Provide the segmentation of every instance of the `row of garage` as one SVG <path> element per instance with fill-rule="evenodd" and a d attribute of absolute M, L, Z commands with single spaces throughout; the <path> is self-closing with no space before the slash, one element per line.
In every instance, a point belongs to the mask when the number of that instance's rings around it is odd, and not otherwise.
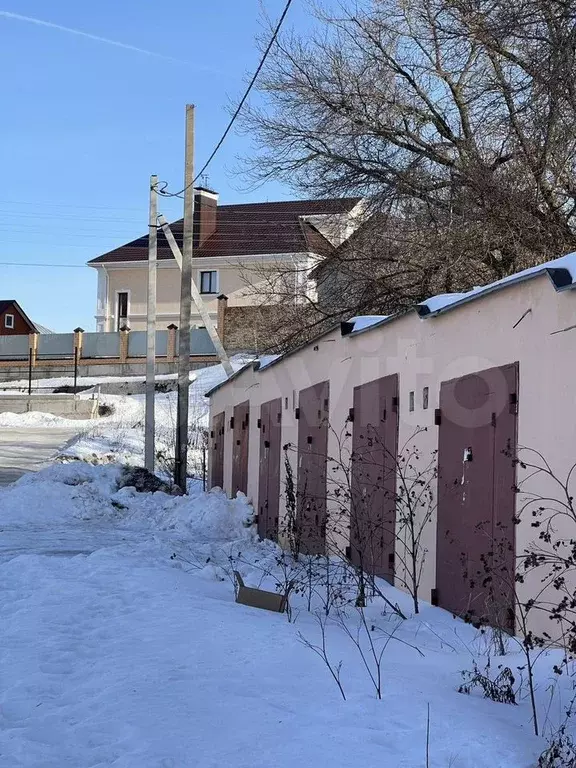
<path fill-rule="evenodd" d="M 433 499 L 428 509 L 431 519 L 422 532 L 421 596 L 457 614 L 486 616 L 486 581 L 479 576 L 498 551 L 498 567 L 505 575 L 491 591 L 501 625 L 513 630 L 516 610 L 515 572 L 518 555 L 530 545 L 534 532 L 530 520 L 517 519 L 522 500 L 518 488 L 550 494 L 543 477 L 524 478 L 517 461 L 518 450 L 536 449 L 560 477 L 570 470 L 575 442 L 573 375 L 576 307 L 572 276 L 576 274 L 576 260 L 569 256 L 468 293 L 437 297 L 398 317 L 356 318 L 284 357 L 253 362 L 210 392 L 211 422 L 210 485 L 224 488 L 232 497 L 240 490 L 254 503 L 261 537 L 282 538 L 282 523 L 289 509 L 289 474 L 293 477 L 302 550 L 311 554 L 343 552 L 352 562 L 400 587 L 404 585 L 398 528 L 398 488 L 406 455 L 414 458 L 412 441 L 418 440 L 417 452 L 424 465 L 433 467 Z M 334 494 L 335 479 L 348 459 L 350 524 L 335 528 Z M 529 591 L 534 586 L 529 578 L 518 588 Z"/>

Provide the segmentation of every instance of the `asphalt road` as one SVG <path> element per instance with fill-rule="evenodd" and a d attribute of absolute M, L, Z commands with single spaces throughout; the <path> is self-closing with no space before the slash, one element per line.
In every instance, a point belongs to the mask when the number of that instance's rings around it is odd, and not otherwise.
<path fill-rule="evenodd" d="M 0 427 L 0 487 L 7 485 L 18 479 L 24 474 L 31 471 L 37 471 L 47 465 L 52 457 L 76 434 L 75 430 L 67 428 L 43 428 L 27 427 L 19 429 Z"/>

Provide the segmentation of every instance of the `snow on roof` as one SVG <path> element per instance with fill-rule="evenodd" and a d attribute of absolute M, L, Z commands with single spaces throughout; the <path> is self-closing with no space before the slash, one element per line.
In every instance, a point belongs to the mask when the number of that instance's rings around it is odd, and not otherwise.
<path fill-rule="evenodd" d="M 415 307 L 420 317 L 427 317 L 438 314 L 459 305 L 510 285 L 524 281 L 545 273 L 549 276 L 557 290 L 562 290 L 573 287 L 576 282 L 576 251 L 561 257 L 518 272 L 496 281 L 483 286 L 477 287 L 465 293 L 455 293 L 441 294 L 430 298 Z"/>
<path fill-rule="evenodd" d="M 518 272 L 486 285 L 477 287 L 465 293 L 446 293 L 431 297 L 425 301 L 415 305 L 414 309 L 421 318 L 431 317 L 492 292 L 516 283 L 522 282 L 542 274 L 547 274 L 557 291 L 576 288 L 576 251 L 561 257 Z M 356 316 L 340 324 L 343 337 L 370 330 L 401 317 L 405 312 L 392 315 L 376 315 Z M 245 364 L 231 376 L 210 389 L 206 394 L 207 398 L 252 365 L 255 370 L 261 370 L 313 343 L 312 339 L 311 341 L 282 355 L 266 355 L 257 360 Z"/>
<path fill-rule="evenodd" d="M 282 356 L 279 354 L 272 354 L 268 355 L 264 355 L 259 357 L 257 361 L 258 365 L 258 370 L 265 368 L 274 362 Z"/>
<path fill-rule="evenodd" d="M 432 314 L 438 312 L 447 307 L 455 303 L 464 299 L 464 298 L 478 289 L 476 288 L 471 291 L 466 293 L 451 293 L 439 294 L 428 299 L 424 302 L 417 305 L 420 307 L 426 307 L 428 310 L 428 314 Z"/>
<path fill-rule="evenodd" d="M 367 315 L 365 316 L 358 316 L 351 318 L 348 322 L 354 324 L 354 331 L 364 330 L 365 329 L 378 324 L 388 319 L 389 315 Z"/>
<path fill-rule="evenodd" d="M 235 371 L 229 376 L 222 375 L 210 382 L 211 386 L 205 393 L 204 397 L 208 397 L 230 381 L 236 378 L 246 370 L 250 368 L 257 371 L 260 371 L 271 365 L 283 356 L 279 354 L 272 354 L 268 355 L 263 355 L 257 358 L 250 356 L 246 359 L 246 356 L 240 355 L 235 356 L 231 361 Z M 219 368 L 222 366 L 215 366 Z"/>

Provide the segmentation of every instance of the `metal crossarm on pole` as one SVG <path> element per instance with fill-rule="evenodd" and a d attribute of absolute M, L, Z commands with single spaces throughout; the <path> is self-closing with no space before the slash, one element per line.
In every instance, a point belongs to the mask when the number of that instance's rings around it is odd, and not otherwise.
<path fill-rule="evenodd" d="M 204 324 L 213 343 L 217 354 L 227 375 L 232 375 L 233 369 L 228 356 L 218 334 L 216 327 L 206 308 L 203 300 L 193 279 L 191 279 L 191 290 L 192 298 L 196 306 Z M 159 215 L 159 225 L 165 236 L 174 257 L 180 269 L 182 269 L 182 254 L 168 223 L 163 215 Z"/>

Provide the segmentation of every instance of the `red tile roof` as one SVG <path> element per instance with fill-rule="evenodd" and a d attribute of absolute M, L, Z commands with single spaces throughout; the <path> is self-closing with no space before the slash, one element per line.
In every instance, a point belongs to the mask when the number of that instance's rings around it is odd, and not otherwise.
<path fill-rule="evenodd" d="M 216 231 L 194 253 L 195 257 L 213 257 L 230 258 L 236 256 L 273 254 L 312 251 L 326 256 L 334 248 L 313 225 L 302 221 L 300 217 L 344 213 L 351 211 L 361 198 L 343 198 L 325 200 L 304 200 L 281 202 L 219 205 L 217 209 Z M 89 264 L 109 263 L 131 261 L 146 261 L 148 256 L 148 236 L 146 235 L 91 260 Z M 158 232 L 158 259 L 173 259 L 163 232 Z M 179 247 L 182 247 L 183 220 L 179 220 L 170 225 Z"/>

